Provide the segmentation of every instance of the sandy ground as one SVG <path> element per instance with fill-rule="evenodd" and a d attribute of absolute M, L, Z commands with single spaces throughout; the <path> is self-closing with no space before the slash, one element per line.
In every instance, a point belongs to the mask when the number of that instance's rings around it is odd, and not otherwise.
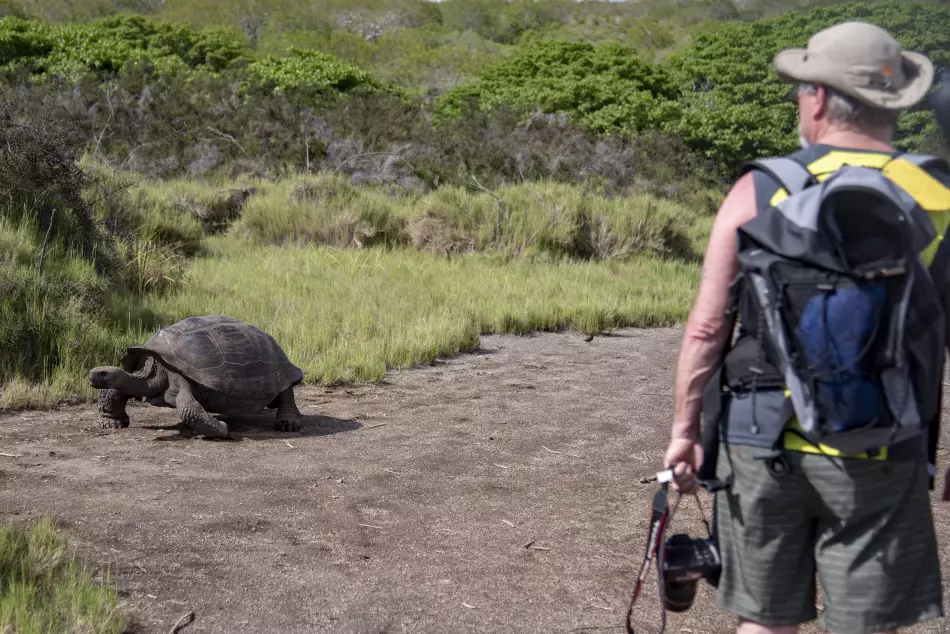
<path fill-rule="evenodd" d="M 29 519 L 45 514 L 55 517 L 75 536 L 85 557 L 111 567 L 113 578 L 140 619 L 140 632 L 165 633 L 189 609 L 198 615 L 186 634 L 238 632 L 573 632 L 619 632 L 644 545 L 650 502 L 657 486 L 638 482 L 660 468 L 671 414 L 671 383 L 679 330 L 626 330 L 588 342 L 573 334 L 483 338 L 483 351 L 419 369 L 391 373 L 382 384 L 354 389 L 303 388 L 297 398 L 306 419 L 302 433 L 273 432 L 269 417 L 231 421 L 235 441 L 177 440 L 175 411 L 140 404 L 130 408 L 132 427 L 114 432 L 99 430 L 94 407 L 0 414 L 0 451 L 16 457 L 0 456 L 0 519 Z M 667 632 L 729 632 L 734 618 L 714 606 L 712 589 L 702 584 L 692 611 L 670 616 Z M 656 632 L 658 621 L 653 573 L 636 612 L 640 632 Z M 672 528 L 702 534 L 698 510 L 692 504 L 681 507 Z M 950 552 L 950 504 L 935 504 L 943 553 Z M 912 632 L 950 632 L 950 622 L 939 621 Z M 950 566 L 944 553 L 945 584 Z"/>

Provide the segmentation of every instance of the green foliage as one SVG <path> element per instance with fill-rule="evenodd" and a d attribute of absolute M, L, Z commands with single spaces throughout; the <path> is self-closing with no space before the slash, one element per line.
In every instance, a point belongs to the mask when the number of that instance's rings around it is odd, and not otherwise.
<path fill-rule="evenodd" d="M 248 70 L 251 75 L 266 83 L 275 85 L 275 92 L 304 88 L 318 92 L 330 91 L 345 92 L 361 87 L 381 88 L 380 83 L 369 73 L 330 55 L 314 51 L 291 49 L 287 57 L 266 57 L 250 64 Z"/>
<path fill-rule="evenodd" d="M 154 76 L 171 77 L 182 75 L 191 78 L 225 73 L 233 78 L 253 82 L 273 87 L 276 92 L 305 88 L 312 92 L 345 92 L 360 86 L 379 89 L 382 85 L 369 73 L 331 55 L 314 51 L 291 49 L 287 55 L 255 57 L 244 38 L 227 29 L 200 30 L 184 23 L 150 20 L 143 17 L 122 15 L 104 18 L 88 24 L 50 25 L 14 17 L 0 18 L 0 68 L 9 71 L 24 68 L 40 77 L 55 75 L 79 81 L 90 73 L 97 77 L 112 76 L 145 68 Z"/>
<path fill-rule="evenodd" d="M 538 107 L 545 112 L 570 115 L 597 133 L 620 132 L 637 132 L 647 129 L 662 129 L 667 121 L 678 119 L 680 108 L 676 102 L 677 88 L 671 76 L 661 67 L 641 60 L 632 49 L 615 44 L 593 45 L 581 42 L 539 41 L 524 45 L 517 55 L 486 70 L 475 84 L 455 89 L 441 98 L 435 111 L 443 117 L 458 117 L 463 103 L 475 99 L 481 108 L 490 110 L 503 106 L 513 106 L 528 110 Z"/>
<path fill-rule="evenodd" d="M 139 16 L 114 16 L 86 24 L 51 26 L 14 17 L 0 18 L 0 67 L 10 69 L 26 66 L 39 75 L 53 74 L 77 78 L 88 72 L 103 73 L 118 73 L 127 63 L 149 61 L 161 72 L 168 73 L 187 70 L 224 71 L 245 60 L 246 47 L 233 33 L 222 30 L 199 31 L 185 24 L 151 21 Z"/>
<path fill-rule="evenodd" d="M 483 70 L 476 82 L 454 89 L 440 99 L 435 110 L 445 118 L 458 117 L 463 103 L 472 102 L 485 111 L 512 104 L 526 111 L 536 108 L 549 113 L 565 113 L 595 134 L 606 135 L 659 130 L 684 140 L 688 147 L 715 161 L 724 175 L 731 174 L 743 159 L 790 152 L 797 147 L 796 108 L 788 98 L 789 86 L 777 79 L 770 65 L 774 54 L 787 47 L 803 47 L 816 31 L 845 20 L 864 20 L 889 29 L 905 48 L 928 54 L 939 70 L 950 64 L 950 7 L 894 0 L 873 4 L 851 2 L 750 22 L 716 24 L 699 29 L 691 43 L 660 65 L 641 60 L 631 48 L 612 43 L 595 45 L 584 42 L 536 41 L 523 45 L 515 56 Z M 903 149 L 920 150 L 932 146 L 937 132 L 932 116 L 921 103 L 902 122 L 895 142 Z"/>
<path fill-rule="evenodd" d="M 42 228 L 48 240 L 50 236 L 61 241 L 63 245 L 82 254 L 95 264 L 99 270 L 106 270 L 112 263 L 108 244 L 95 222 L 84 194 L 93 181 L 76 163 L 76 147 L 62 121 L 48 116 L 48 110 L 40 104 L 24 103 L 23 97 L 0 101 L 0 213 L 13 220 L 26 222 Z M 30 107 L 35 118 L 23 122 L 16 114 L 25 107 Z"/>
<path fill-rule="evenodd" d="M 298 29 L 287 32 L 267 43 L 268 51 L 284 50 L 286 46 L 317 50 L 330 53 L 363 68 L 372 69 L 381 79 L 422 95 L 432 91 L 442 91 L 474 77 L 479 70 L 510 53 L 515 46 L 498 43 L 482 37 L 471 31 L 459 32 L 434 24 L 408 29 L 390 29 L 370 39 L 350 30 L 336 29 L 325 32 L 313 29 Z"/>

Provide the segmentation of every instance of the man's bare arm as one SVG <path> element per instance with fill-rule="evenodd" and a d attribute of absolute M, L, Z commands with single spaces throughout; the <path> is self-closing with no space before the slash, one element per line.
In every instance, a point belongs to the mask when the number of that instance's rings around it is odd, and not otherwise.
<path fill-rule="evenodd" d="M 675 373 L 674 392 L 674 414 L 672 438 L 698 441 L 700 433 L 699 425 L 702 406 L 702 393 L 716 366 L 729 335 L 728 323 L 724 314 L 727 307 L 729 288 L 739 270 L 736 256 L 736 228 L 756 215 L 754 189 L 752 174 L 748 173 L 737 181 L 724 200 L 717 214 L 704 259 L 699 290 L 687 322 Z"/>

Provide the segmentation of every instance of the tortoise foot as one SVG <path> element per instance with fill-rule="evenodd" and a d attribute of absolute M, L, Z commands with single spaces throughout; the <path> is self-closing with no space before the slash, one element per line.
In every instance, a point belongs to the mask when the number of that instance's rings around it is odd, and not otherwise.
<path fill-rule="evenodd" d="M 230 438 L 228 426 L 223 422 L 215 420 L 213 424 L 209 421 L 204 421 L 190 425 L 189 428 L 193 435 L 200 435 L 206 438 L 219 439 Z"/>
<path fill-rule="evenodd" d="M 296 432 L 301 430 L 301 425 L 299 421 L 295 419 L 280 419 L 275 421 L 275 430 L 282 432 Z"/>
<path fill-rule="evenodd" d="M 128 428 L 130 424 L 130 421 L 128 417 L 120 418 L 106 416 L 100 417 L 100 429 L 119 429 Z"/>
<path fill-rule="evenodd" d="M 192 434 L 203 436 L 207 438 L 225 438 L 229 437 L 229 430 L 227 424 L 215 418 L 196 405 L 197 406 L 186 406 L 181 412 L 181 417 L 182 427 Z"/>

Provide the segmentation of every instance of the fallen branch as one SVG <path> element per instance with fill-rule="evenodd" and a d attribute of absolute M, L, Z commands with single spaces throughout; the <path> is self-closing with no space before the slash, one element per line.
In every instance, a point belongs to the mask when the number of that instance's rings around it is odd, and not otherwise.
<path fill-rule="evenodd" d="M 235 144 L 247 158 L 251 158 L 248 154 L 236 139 L 231 135 L 222 132 L 214 128 L 209 125 L 204 126 L 210 131 L 215 134 L 220 138 L 231 142 Z"/>
<path fill-rule="evenodd" d="M 0 453 L 0 457 L 1 456 L 5 457 L 18 458 L 23 456 L 20 454 Z"/>
<path fill-rule="evenodd" d="M 191 611 L 181 618 L 173 627 L 169 632 L 169 634 L 177 634 L 194 622 L 195 618 L 195 612 Z"/>
<path fill-rule="evenodd" d="M 402 160 L 398 153 L 390 152 L 370 152 L 353 155 L 341 162 L 334 171 L 334 173 L 338 173 L 342 168 L 344 166 L 351 161 L 357 159 L 372 156 L 379 156 L 384 155 L 390 157 L 394 157 L 400 160 Z"/>
<path fill-rule="evenodd" d="M 358 526 L 376 529 L 381 530 L 384 528 L 382 527 L 373 525 L 365 524 L 358 524 Z"/>

